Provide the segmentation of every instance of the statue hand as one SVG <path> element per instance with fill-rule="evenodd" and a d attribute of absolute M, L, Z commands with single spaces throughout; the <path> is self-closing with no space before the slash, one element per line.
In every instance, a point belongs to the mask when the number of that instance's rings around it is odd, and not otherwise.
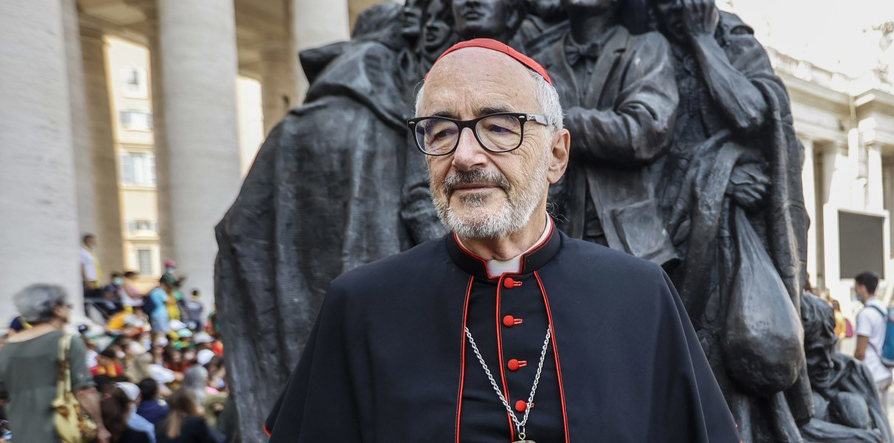
<path fill-rule="evenodd" d="M 714 0 L 681 0 L 683 7 L 683 25 L 691 37 L 707 36 L 713 36 L 719 22 L 719 12 L 715 4 Z"/>
<path fill-rule="evenodd" d="M 770 181 L 762 169 L 761 166 L 755 163 L 748 163 L 735 166 L 730 177 L 727 193 L 732 196 L 735 203 L 746 210 L 752 211 L 758 208 L 759 205 L 767 193 Z"/>

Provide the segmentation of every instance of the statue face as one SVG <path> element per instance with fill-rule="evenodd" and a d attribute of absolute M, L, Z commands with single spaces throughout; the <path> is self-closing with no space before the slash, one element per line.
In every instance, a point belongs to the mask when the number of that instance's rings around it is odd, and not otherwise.
<path fill-rule="evenodd" d="M 421 18 L 423 7 L 423 1 L 419 0 L 408 0 L 403 8 L 402 27 L 402 34 L 405 38 L 412 39 L 418 38 L 421 30 Z"/>
<path fill-rule="evenodd" d="M 834 347 L 837 340 L 833 330 L 830 334 L 824 327 L 822 331 L 814 337 L 806 337 L 805 342 L 805 352 L 808 374 L 811 384 L 816 387 L 821 386 L 827 386 L 833 374 L 834 365 L 832 358 L 835 351 Z"/>
<path fill-rule="evenodd" d="M 612 10 L 619 2 L 619 0 L 562 0 L 562 4 L 567 11 L 574 13 L 583 13 L 589 15 L 605 13 Z"/>
<path fill-rule="evenodd" d="M 669 38 L 679 41 L 685 41 L 685 29 L 683 23 L 683 8 L 680 0 L 655 0 L 654 5 L 659 17 L 660 25 L 665 35 Z"/>
<path fill-rule="evenodd" d="M 445 20 L 449 14 L 448 8 L 441 2 L 431 2 L 425 12 L 426 19 L 422 31 L 422 46 L 427 58 L 432 62 L 452 43 L 452 31 L 451 27 Z"/>
<path fill-rule="evenodd" d="M 455 18 L 457 31 L 463 39 L 468 39 L 480 37 L 503 39 L 509 38 L 506 34 L 517 26 L 520 21 L 520 15 L 513 4 L 512 0 L 453 0 L 453 13 Z"/>

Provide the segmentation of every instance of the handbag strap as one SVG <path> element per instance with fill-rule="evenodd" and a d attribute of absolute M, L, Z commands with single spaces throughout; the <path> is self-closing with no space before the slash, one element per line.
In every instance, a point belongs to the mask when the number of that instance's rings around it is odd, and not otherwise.
<path fill-rule="evenodd" d="M 60 401 L 65 399 L 68 393 L 71 391 L 69 351 L 72 338 L 72 335 L 64 333 L 59 342 L 59 367 L 57 379 L 57 391 L 56 400 Z"/>

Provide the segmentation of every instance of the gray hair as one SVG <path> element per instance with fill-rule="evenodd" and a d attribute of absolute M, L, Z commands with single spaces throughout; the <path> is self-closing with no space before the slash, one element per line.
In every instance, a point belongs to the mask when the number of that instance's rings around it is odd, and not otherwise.
<path fill-rule="evenodd" d="M 191 392 L 198 405 L 202 405 L 207 397 L 207 394 L 205 390 L 209 376 L 207 369 L 199 365 L 191 365 L 186 371 L 181 386 Z"/>
<path fill-rule="evenodd" d="M 563 111 L 557 90 L 543 77 L 535 71 L 529 69 L 530 74 L 536 83 L 535 92 L 540 112 L 546 117 L 548 124 L 553 131 L 564 128 Z M 415 106 L 415 115 L 419 116 L 420 113 L 421 101 L 425 86 L 423 81 L 416 95 Z"/>
<path fill-rule="evenodd" d="M 67 295 L 63 286 L 48 284 L 33 284 L 20 291 L 14 295 L 14 303 L 19 313 L 26 322 L 33 324 L 48 322 L 54 318 L 53 309 L 66 303 L 67 299 Z"/>

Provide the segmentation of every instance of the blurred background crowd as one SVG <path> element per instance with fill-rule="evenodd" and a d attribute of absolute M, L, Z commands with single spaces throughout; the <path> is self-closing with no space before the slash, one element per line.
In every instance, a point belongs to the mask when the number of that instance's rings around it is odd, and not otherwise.
<path fill-rule="evenodd" d="M 70 324 L 69 312 L 73 306 L 63 288 L 52 285 L 32 285 L 15 296 L 18 314 L 9 320 L 8 332 L 0 341 L 0 442 L 29 442 L 39 424 L 52 423 L 21 400 L 42 388 L 55 387 L 55 373 L 51 368 L 45 377 L 39 376 L 41 364 L 23 364 L 23 359 L 32 358 L 55 362 L 58 347 L 49 345 L 67 329 L 74 332 L 70 358 L 73 391 L 95 386 L 103 425 L 110 433 L 112 442 L 213 442 L 236 441 L 234 408 L 228 401 L 227 375 L 224 364 L 224 351 L 214 310 L 206 312 L 195 289 L 188 297 L 182 289 L 185 278 L 177 275 L 175 264 L 169 261 L 157 285 L 144 292 L 133 284 L 136 272 L 113 272 L 105 282 L 85 279 L 85 308 L 89 318 L 78 324 Z M 6 404 L 19 396 L 18 411 L 27 411 L 17 419 L 7 416 Z M 90 408 L 79 395 L 83 408 L 89 413 Z M 78 385 L 80 372 L 87 381 Z"/>

